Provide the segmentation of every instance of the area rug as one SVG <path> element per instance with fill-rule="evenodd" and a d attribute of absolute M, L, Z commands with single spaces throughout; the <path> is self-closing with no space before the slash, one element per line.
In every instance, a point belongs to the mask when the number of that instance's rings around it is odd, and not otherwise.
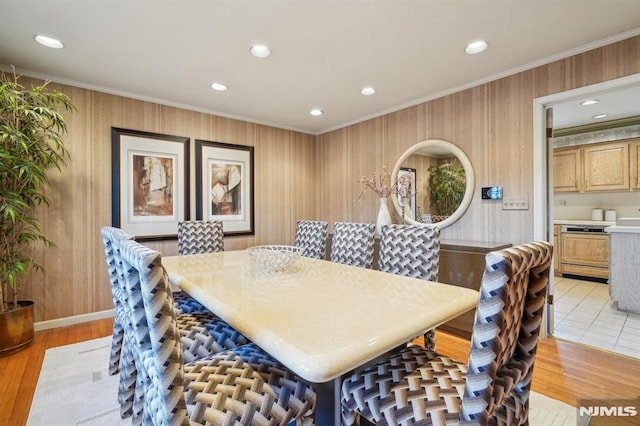
<path fill-rule="evenodd" d="M 107 373 L 110 353 L 111 336 L 84 342 L 48 349 L 45 354 L 29 415 L 27 425 L 40 426 L 101 425 L 131 425 L 131 419 L 121 419 L 117 399 L 119 375 L 111 376 Z"/>
<path fill-rule="evenodd" d="M 111 336 L 80 343 L 53 348 L 46 351 L 33 400 L 27 424 L 31 426 L 65 426 L 76 425 L 107 426 L 130 425 L 130 419 L 121 419 L 117 400 L 118 376 L 108 376 L 108 365 Z M 530 402 L 530 426 L 576 426 L 576 408 L 538 393 L 532 392 Z"/>

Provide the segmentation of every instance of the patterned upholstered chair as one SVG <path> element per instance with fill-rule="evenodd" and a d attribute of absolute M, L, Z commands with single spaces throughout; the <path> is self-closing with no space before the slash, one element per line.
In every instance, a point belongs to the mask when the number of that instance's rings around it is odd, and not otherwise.
<path fill-rule="evenodd" d="M 220 221 L 180 221 L 178 224 L 178 255 L 184 255 L 208 253 L 212 253 L 224 251 L 224 240 L 223 223 Z M 197 301 L 183 291 L 178 290 L 173 293 L 175 307 L 177 314 L 206 314 L 211 312 Z"/>
<path fill-rule="evenodd" d="M 178 255 L 209 253 L 224 251 L 224 242 L 223 223 L 220 221 L 180 221 L 178 224 Z"/>
<path fill-rule="evenodd" d="M 325 257 L 328 222 L 318 221 L 297 220 L 295 239 L 294 245 L 299 248 L 303 249 L 303 256 L 318 259 L 324 259 Z"/>
<path fill-rule="evenodd" d="M 375 234 L 375 224 L 363 223 L 357 223 L 335 222 L 332 240 L 330 259 L 333 262 L 360 267 L 371 268 L 373 261 L 373 249 Z"/>
<path fill-rule="evenodd" d="M 122 242 L 121 252 L 126 285 L 131 294 L 129 299 L 132 309 L 136 314 L 136 320 L 129 322 L 127 330 L 136 344 L 133 352 L 139 373 L 136 382 L 133 424 L 146 424 L 187 425 L 192 424 L 229 425 L 234 424 L 251 425 L 274 424 L 284 425 L 294 420 L 302 421 L 312 417 L 315 404 L 315 391 L 252 343 L 214 355 L 191 364 L 184 363 L 180 334 L 177 324 L 171 292 L 159 253 L 132 241 Z"/>
<path fill-rule="evenodd" d="M 114 320 L 109 367 L 109 374 L 114 375 L 119 373 L 120 377 L 118 395 L 118 401 L 120 405 L 120 413 L 123 418 L 131 415 L 135 388 L 136 372 L 133 356 L 131 351 L 132 343 L 127 340 L 132 337 L 124 331 L 132 319 L 127 293 L 122 276 L 123 272 L 121 263 L 120 248 L 121 241 L 132 240 L 132 236 L 117 228 L 103 227 L 101 233 L 114 305 Z"/>
<path fill-rule="evenodd" d="M 120 372 L 120 381 L 118 398 L 121 408 L 121 414 L 123 418 L 131 415 L 137 371 L 130 351 L 131 343 L 127 342 L 124 326 L 136 316 L 130 306 L 130 294 L 125 285 L 120 249 L 121 241 L 132 240 L 132 236 L 117 228 L 109 227 L 102 227 L 101 232 L 114 305 L 114 324 L 111 353 L 109 363 L 109 372 L 112 376 Z M 224 321 L 210 313 L 182 314 L 176 318 L 181 337 L 184 358 L 190 362 L 237 346 L 247 344 L 248 340 Z"/>
<path fill-rule="evenodd" d="M 529 393 L 552 258 L 553 246 L 547 242 L 535 242 L 487 254 L 485 270 L 481 286 L 472 338 L 472 344 L 467 366 L 433 351 L 414 346 L 403 349 L 375 366 L 353 375 L 343 382 L 342 393 L 343 422 L 351 425 L 357 414 L 378 425 L 431 424 L 435 425 L 454 424 L 493 424 L 509 426 L 528 424 Z"/>
<path fill-rule="evenodd" d="M 186 361 L 190 362 L 216 352 L 248 343 L 248 339 L 225 322 L 218 318 L 199 302 L 183 291 L 173 291 L 173 296 L 179 328 L 183 330 L 182 341 Z M 224 234 L 222 221 L 179 221 L 178 226 L 178 255 L 212 253 L 224 251 Z"/>
<path fill-rule="evenodd" d="M 114 247 L 112 240 L 132 239 L 132 236 L 117 228 L 111 228 L 105 227 L 101 232 L 109 281 L 111 286 L 114 309 L 114 319 L 110 357 L 108 370 L 110 375 L 116 375 L 119 371 L 120 361 L 124 336 L 122 323 L 126 320 L 127 311 L 126 310 L 126 292 L 122 291 L 118 275 L 117 263 L 119 260 L 118 246 Z"/>
<path fill-rule="evenodd" d="M 438 281 L 440 241 L 440 229 L 436 227 L 431 227 L 416 225 L 401 225 L 384 225 L 381 232 L 378 265 L 380 271 L 432 281 Z M 424 335 L 425 347 L 432 350 L 436 349 L 436 339 L 435 330 L 429 330 Z"/>

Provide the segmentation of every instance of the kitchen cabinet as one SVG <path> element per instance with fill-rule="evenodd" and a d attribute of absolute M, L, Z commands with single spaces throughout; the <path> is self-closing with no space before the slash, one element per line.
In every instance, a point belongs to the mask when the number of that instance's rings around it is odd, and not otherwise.
<path fill-rule="evenodd" d="M 570 148 L 568 149 L 558 149 L 554 150 L 553 159 L 554 192 L 578 192 L 582 190 L 582 162 L 581 158 L 582 152 L 580 148 Z"/>
<path fill-rule="evenodd" d="M 560 243 L 561 249 L 561 269 L 563 274 L 569 274 L 608 279 L 609 275 L 609 235 L 596 233 L 582 233 L 560 232 L 561 239 Z"/>
<path fill-rule="evenodd" d="M 553 156 L 553 166 L 554 192 L 588 192 L 626 190 L 633 188 L 638 188 L 637 169 L 635 175 L 635 181 L 631 178 L 634 174 L 634 163 L 638 169 L 638 142 L 622 141 L 623 142 L 588 144 L 577 147 L 555 149 Z"/>
<path fill-rule="evenodd" d="M 618 190 L 629 189 L 629 143 L 607 143 L 587 146 L 583 148 L 584 190 L 589 191 Z"/>
<path fill-rule="evenodd" d="M 630 143 L 630 163 L 631 167 L 630 178 L 630 184 L 632 189 L 640 189 L 640 140 Z"/>

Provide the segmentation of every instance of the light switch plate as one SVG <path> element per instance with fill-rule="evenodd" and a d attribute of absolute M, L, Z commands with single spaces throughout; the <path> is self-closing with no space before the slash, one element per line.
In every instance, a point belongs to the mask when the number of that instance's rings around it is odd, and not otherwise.
<path fill-rule="evenodd" d="M 528 197 L 509 197 L 503 199 L 502 206 L 502 210 L 529 210 L 528 201 Z"/>

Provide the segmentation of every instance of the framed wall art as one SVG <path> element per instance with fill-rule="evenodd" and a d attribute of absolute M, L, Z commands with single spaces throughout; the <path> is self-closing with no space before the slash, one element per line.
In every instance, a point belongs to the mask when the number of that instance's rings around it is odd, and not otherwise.
<path fill-rule="evenodd" d="M 156 240 L 177 238 L 177 225 L 179 221 L 189 220 L 189 138 L 116 128 L 112 128 L 112 224 L 140 240 Z"/>
<path fill-rule="evenodd" d="M 201 220 L 219 220 L 223 222 L 224 235 L 254 235 L 254 147 L 201 140 L 195 140 L 196 206 L 196 219 Z"/>
<path fill-rule="evenodd" d="M 415 220 L 416 216 L 416 168 L 411 168 L 401 167 L 398 173 L 398 191 L 397 195 L 399 204 L 403 211 L 403 216 Z"/>

